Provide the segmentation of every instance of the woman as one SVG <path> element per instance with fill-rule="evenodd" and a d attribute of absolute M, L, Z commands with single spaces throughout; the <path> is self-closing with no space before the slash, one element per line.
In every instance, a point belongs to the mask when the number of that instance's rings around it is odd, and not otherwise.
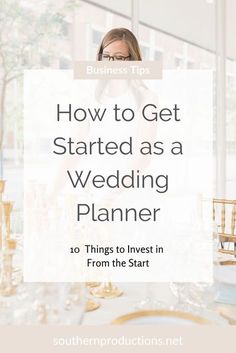
<path fill-rule="evenodd" d="M 114 119 L 107 119 L 103 126 L 104 139 L 111 135 L 115 129 L 116 140 L 127 140 L 132 135 L 134 139 L 134 150 L 137 150 L 141 140 L 148 136 L 150 141 L 153 141 L 156 134 L 156 124 L 146 123 L 140 116 L 140 110 L 146 103 L 157 102 L 153 94 L 140 79 L 108 79 L 99 79 L 95 91 L 95 98 L 101 106 L 112 109 L 116 105 L 123 110 L 130 107 L 135 113 L 135 120 L 127 124 L 114 124 Z M 106 33 L 99 46 L 97 54 L 97 61 L 107 62 L 110 61 L 142 61 L 141 51 L 137 40 L 134 34 L 129 30 L 125 28 L 115 28 Z M 120 164 L 114 157 L 114 169 L 118 164 L 121 169 L 127 170 L 130 169 L 142 169 L 146 167 L 149 162 L 149 158 L 141 155 L 132 158 L 132 160 L 121 159 Z M 112 190 L 111 199 L 115 199 L 116 195 L 121 193 L 121 190 Z M 90 125 L 90 132 L 92 133 L 94 127 Z M 109 167 L 111 170 L 112 161 L 110 161 Z"/>
<path fill-rule="evenodd" d="M 133 79 L 111 79 L 101 79 L 96 83 L 95 92 L 95 101 L 92 106 L 100 106 L 100 104 L 108 110 L 113 108 L 116 103 L 119 108 L 130 108 L 135 111 L 137 116 L 140 108 L 146 103 L 150 103 L 152 96 L 151 92 L 147 88 L 141 80 Z M 134 34 L 129 30 L 125 28 L 114 28 L 107 33 L 102 40 L 97 53 L 97 61 L 142 61 L 140 49 L 138 42 Z M 115 124 L 116 139 L 122 141 L 127 139 L 132 135 L 138 142 L 143 135 L 149 136 L 151 141 L 155 134 L 155 129 L 151 123 L 145 124 L 144 120 L 136 117 L 135 122 L 127 124 L 125 129 L 123 124 Z M 98 134 L 98 126 L 94 122 L 93 124 L 87 123 L 84 134 L 80 131 L 76 130 L 72 133 L 75 137 L 74 140 L 79 139 L 78 134 L 83 135 L 82 141 L 86 138 L 90 140 L 95 140 Z M 126 161 L 121 161 L 122 167 L 131 169 L 145 167 L 148 162 L 148 157 L 144 159 L 141 155 L 139 158 L 135 158 L 127 165 Z M 114 129 L 114 119 L 106 119 L 102 125 L 103 129 L 99 131 L 105 141 Z M 100 165 L 100 160 L 97 158 L 91 162 L 95 168 L 96 164 Z M 71 159 L 67 159 L 68 167 L 74 163 Z M 113 190 L 112 199 L 114 199 L 117 193 Z M 114 157 L 114 168 L 117 167 L 117 162 Z M 91 94 L 87 97 L 91 105 Z M 108 167 L 111 169 L 111 159 Z"/>
<path fill-rule="evenodd" d="M 138 42 L 135 36 L 132 32 L 125 28 L 116 28 L 109 31 L 104 37 L 99 47 L 97 55 L 97 61 L 107 61 L 109 60 L 122 61 L 128 60 L 133 61 L 142 61 L 141 54 Z"/>
<path fill-rule="evenodd" d="M 97 61 L 142 61 L 141 53 L 139 45 L 137 40 L 134 34 L 129 30 L 125 28 L 114 28 L 108 32 L 104 37 L 98 49 L 97 56 Z M 109 96 L 118 96 L 122 93 L 130 93 L 133 97 L 137 106 L 139 106 L 141 101 L 144 94 L 143 90 L 146 88 L 141 80 L 127 80 L 129 79 L 117 80 L 112 79 L 104 80 L 105 79 L 98 81 L 95 93 L 95 96 L 98 102 L 102 102 L 102 98 Z"/>

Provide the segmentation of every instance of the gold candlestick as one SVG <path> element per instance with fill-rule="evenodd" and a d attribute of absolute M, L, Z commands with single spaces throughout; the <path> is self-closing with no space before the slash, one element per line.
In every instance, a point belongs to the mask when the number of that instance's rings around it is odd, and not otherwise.
<path fill-rule="evenodd" d="M 0 180 L 0 249 L 2 246 L 2 225 L 4 220 L 3 217 L 3 209 L 2 204 L 3 194 L 5 187 L 5 182 L 4 180 Z"/>
<path fill-rule="evenodd" d="M 9 239 L 7 242 L 7 248 L 10 250 L 15 250 L 17 245 L 17 241 L 14 239 Z"/>
<path fill-rule="evenodd" d="M 16 245 L 16 243 L 10 239 L 10 216 L 12 209 L 12 202 L 3 202 L 2 199 L 0 203 L 1 215 L 1 244 L 2 252 L 1 265 L 0 270 L 1 268 L 0 291 L 0 295 L 7 296 L 12 295 L 16 293 L 16 286 L 13 285 L 12 280 L 13 268 L 12 264 L 13 260 L 13 252 L 11 251 Z M 0 184 L 0 190 L 3 189 L 1 182 Z"/>
<path fill-rule="evenodd" d="M 4 213 L 5 217 L 6 236 L 6 241 L 8 242 L 10 239 L 10 219 L 12 208 L 13 207 L 11 202 L 3 202 Z"/>
<path fill-rule="evenodd" d="M 110 299 L 118 297 L 122 295 L 123 293 L 123 291 L 119 289 L 119 288 L 115 286 L 110 282 L 104 282 L 100 287 L 92 288 L 90 291 L 90 292 L 94 297 L 101 298 Z"/>
<path fill-rule="evenodd" d="M 13 295 L 16 293 L 16 285 L 15 287 L 12 283 L 12 274 L 13 270 L 12 265 L 12 260 L 13 254 L 7 250 L 6 249 L 2 255 L 2 263 L 1 274 L 0 291 L 0 295 L 4 296 L 8 296 Z"/>
<path fill-rule="evenodd" d="M 5 187 L 5 180 L 0 180 L 0 199 L 2 202 L 2 195 L 4 191 Z"/>

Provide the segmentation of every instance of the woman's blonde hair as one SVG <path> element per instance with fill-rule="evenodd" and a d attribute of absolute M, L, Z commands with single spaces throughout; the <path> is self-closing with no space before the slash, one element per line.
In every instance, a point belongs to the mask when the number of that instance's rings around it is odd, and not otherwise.
<path fill-rule="evenodd" d="M 103 52 L 104 48 L 105 48 L 110 44 L 115 41 L 125 41 L 127 44 L 131 61 L 141 61 L 142 59 L 140 50 L 138 42 L 134 34 L 129 30 L 125 28 L 115 28 L 111 30 L 104 36 L 104 37 L 98 49 L 97 58 L 98 61 L 101 61 L 101 55 Z"/>

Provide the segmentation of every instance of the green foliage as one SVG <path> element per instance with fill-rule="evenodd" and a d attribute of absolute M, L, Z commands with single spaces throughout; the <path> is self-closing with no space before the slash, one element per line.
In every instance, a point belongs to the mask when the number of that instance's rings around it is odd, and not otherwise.
<path fill-rule="evenodd" d="M 62 1 L 52 0 L 0 0 L 0 160 L 3 137 L 3 132 L 7 126 L 17 126 L 18 137 L 22 138 L 22 83 L 21 78 L 25 69 L 50 67 L 52 60 L 58 56 L 60 48 L 60 42 L 68 36 L 67 25 L 67 21 L 72 12 L 79 4 L 78 0 L 66 0 Z M 15 80 L 20 80 L 18 84 L 19 93 L 13 102 L 11 94 L 7 94 L 9 90 L 9 84 Z"/>
<path fill-rule="evenodd" d="M 11 0 L 0 0 L 0 61 L 2 65 L 2 79 L 11 80 L 23 72 L 23 70 L 38 66 L 41 53 L 45 57 L 46 50 L 50 59 L 56 54 L 56 41 L 64 38 L 66 34 L 65 27 L 66 18 L 78 3 L 76 0 L 65 0 L 63 6 L 57 5 L 55 1 L 42 1 Z"/>

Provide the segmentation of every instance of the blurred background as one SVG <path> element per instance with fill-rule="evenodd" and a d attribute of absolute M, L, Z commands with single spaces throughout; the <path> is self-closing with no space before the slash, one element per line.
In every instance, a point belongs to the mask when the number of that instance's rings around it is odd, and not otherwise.
<path fill-rule="evenodd" d="M 97 48 L 104 34 L 113 27 L 125 27 L 131 29 L 136 35 L 140 43 L 144 61 L 162 59 L 164 69 L 187 70 L 212 69 L 214 74 L 213 90 L 214 94 L 214 156 L 216 168 L 214 187 L 214 196 L 236 199 L 236 58 L 235 29 L 236 2 L 232 0 L 121 0 L 117 1 L 101 0 L 94 1 L 58 0 L 6 0 L 0 2 L 0 100 L 1 128 L 1 179 L 6 179 L 5 198 L 14 201 L 13 215 L 17 234 L 22 231 L 23 183 L 23 71 L 29 69 L 49 69 L 72 70 L 74 60 L 95 60 Z"/>

